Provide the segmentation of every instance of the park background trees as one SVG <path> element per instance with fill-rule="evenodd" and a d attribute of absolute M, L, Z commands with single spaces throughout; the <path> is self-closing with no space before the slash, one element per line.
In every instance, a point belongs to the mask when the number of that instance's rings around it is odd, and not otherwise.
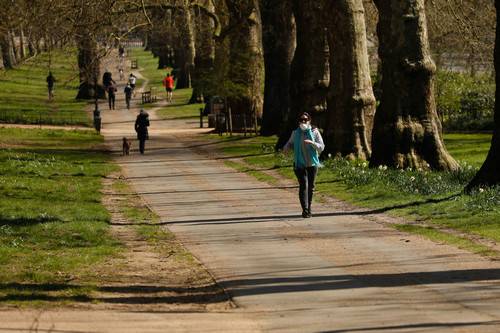
<path fill-rule="evenodd" d="M 243 1 L 231 0 L 120 0 L 108 2 L 80 1 L 31 1 L 11 1 L 0 12 L 0 44 L 3 66 L 7 68 L 38 52 L 65 45 L 74 45 L 78 48 L 81 84 L 78 98 L 91 98 L 97 92 L 101 56 L 131 33 L 142 38 L 147 46 L 158 58 L 158 68 L 173 67 L 180 87 L 193 87 L 192 103 L 217 94 L 225 96 L 234 115 L 249 116 L 251 125 L 261 124 L 262 135 L 278 135 L 278 147 L 285 142 L 296 124 L 296 116 L 302 112 L 309 112 L 324 134 L 328 153 L 341 157 L 369 159 L 372 166 L 384 165 L 401 168 L 426 168 L 449 171 L 457 170 L 458 165 L 446 151 L 442 138 L 442 123 L 451 118 L 435 105 L 445 96 L 434 84 L 441 81 L 441 68 L 483 79 L 491 72 L 495 10 L 488 0 L 464 0 L 402 1 L 340 0 L 335 2 L 312 0 Z M 483 98 L 492 103 L 493 97 L 483 96 L 483 92 L 467 91 L 454 103 L 464 110 Z M 498 149 L 498 140 L 493 140 L 492 149 Z M 475 183 L 499 183 L 495 179 Z M 496 130 L 499 124 L 490 122 Z"/>

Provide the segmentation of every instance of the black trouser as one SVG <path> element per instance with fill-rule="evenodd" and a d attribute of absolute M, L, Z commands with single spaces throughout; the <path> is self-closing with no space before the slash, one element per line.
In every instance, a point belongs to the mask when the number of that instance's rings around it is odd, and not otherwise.
<path fill-rule="evenodd" d="M 296 176 L 299 183 L 299 198 L 301 206 L 303 211 L 310 213 L 311 211 L 311 205 L 315 180 L 318 168 L 314 166 L 313 167 L 301 168 L 295 168 L 294 171 Z"/>
<path fill-rule="evenodd" d="M 144 138 L 140 138 L 139 141 L 139 149 L 141 154 L 144 154 L 145 148 L 145 143 L 146 139 Z"/>
<path fill-rule="evenodd" d="M 115 109 L 115 94 L 113 93 L 108 93 L 108 97 L 109 107 L 110 111 L 112 109 Z"/>

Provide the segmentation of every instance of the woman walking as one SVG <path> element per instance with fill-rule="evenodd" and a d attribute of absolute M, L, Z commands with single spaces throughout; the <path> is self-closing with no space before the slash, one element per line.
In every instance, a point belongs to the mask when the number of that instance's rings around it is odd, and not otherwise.
<path fill-rule="evenodd" d="M 293 131 L 288 141 L 282 150 L 286 152 L 293 147 L 294 155 L 294 171 L 299 183 L 299 198 L 302 209 L 302 218 L 309 218 L 312 216 L 311 209 L 311 205 L 315 180 L 319 165 L 320 167 L 319 155 L 324 149 L 324 143 L 321 135 L 318 129 L 311 126 L 311 118 L 309 114 L 305 112 L 299 116 L 299 125 L 297 129 Z"/>
<path fill-rule="evenodd" d="M 145 141 L 149 139 L 148 130 L 149 125 L 150 127 L 149 117 L 148 113 L 141 109 L 136 119 L 134 128 L 137 134 L 137 137 L 139 141 L 139 149 L 141 154 L 144 154 L 145 148 Z"/>

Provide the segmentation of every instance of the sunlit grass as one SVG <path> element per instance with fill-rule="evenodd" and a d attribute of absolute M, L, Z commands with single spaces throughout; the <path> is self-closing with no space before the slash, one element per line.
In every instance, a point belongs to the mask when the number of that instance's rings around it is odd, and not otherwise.
<path fill-rule="evenodd" d="M 77 125 L 90 126 L 90 118 L 84 110 L 86 102 L 74 100 L 78 91 L 79 81 L 76 52 L 74 49 L 54 51 L 51 55 L 51 70 L 56 79 L 54 94 L 54 99 L 49 102 L 46 79 L 49 71 L 49 54 L 44 53 L 27 61 L 20 66 L 14 69 L 0 72 L 0 98 L 2 102 L 0 106 L 0 122 L 13 123 L 69 125 Z"/>
<path fill-rule="evenodd" d="M 109 161 L 109 157 L 100 151 L 87 151 L 102 143 L 102 138 L 93 131 L 80 131 L 8 129 L 0 128 L 0 140 L 4 148 L 0 151 L 0 232 L 0 280 L 2 284 L 0 288 L 0 301 L 13 302 L 21 301 L 25 304 L 32 301 L 31 305 L 44 300 L 36 296 L 38 289 L 56 284 L 65 284 L 68 280 L 91 279 L 94 273 L 93 268 L 109 257 L 117 254 L 121 246 L 109 233 L 110 216 L 101 202 L 101 179 L 116 168 Z M 89 286 L 66 287 L 61 293 L 61 300 L 74 300 L 85 295 Z M 22 295 L 33 292 L 31 300 Z"/>

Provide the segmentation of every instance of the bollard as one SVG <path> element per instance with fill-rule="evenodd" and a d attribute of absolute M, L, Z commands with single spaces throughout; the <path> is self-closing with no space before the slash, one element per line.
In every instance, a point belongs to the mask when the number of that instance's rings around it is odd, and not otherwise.
<path fill-rule="evenodd" d="M 97 132 L 100 133 L 101 127 L 101 121 L 100 110 L 97 108 L 96 108 L 93 113 L 94 119 L 94 126 Z"/>
<path fill-rule="evenodd" d="M 198 109 L 200 110 L 200 128 L 203 128 L 203 108 Z"/>

